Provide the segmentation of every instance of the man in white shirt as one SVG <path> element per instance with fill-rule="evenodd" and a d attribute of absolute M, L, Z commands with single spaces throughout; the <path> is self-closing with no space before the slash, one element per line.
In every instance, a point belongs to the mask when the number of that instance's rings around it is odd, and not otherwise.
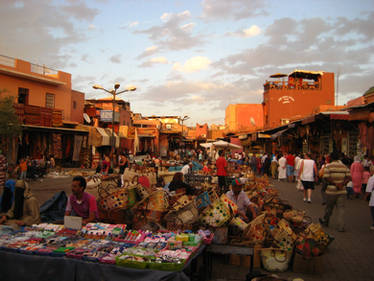
<path fill-rule="evenodd" d="M 238 213 L 241 218 L 245 221 L 248 222 L 255 218 L 256 217 L 256 213 L 253 205 L 244 191 L 242 191 L 242 187 L 243 185 L 240 179 L 234 179 L 231 184 L 231 190 L 226 193 L 227 197 L 232 201 L 238 206 Z"/>
<path fill-rule="evenodd" d="M 192 170 L 192 162 L 188 162 L 190 163 L 187 163 L 182 167 L 181 172 L 182 172 L 184 176 L 191 172 Z"/>
<path fill-rule="evenodd" d="M 374 193 L 373 195 L 374 187 L 374 175 L 372 174 L 368 181 L 366 189 L 366 193 L 365 197 L 366 199 L 370 196 L 369 206 L 370 208 L 372 218 L 373 224 L 372 222 L 372 226 L 370 226 L 370 230 L 374 230 Z"/>

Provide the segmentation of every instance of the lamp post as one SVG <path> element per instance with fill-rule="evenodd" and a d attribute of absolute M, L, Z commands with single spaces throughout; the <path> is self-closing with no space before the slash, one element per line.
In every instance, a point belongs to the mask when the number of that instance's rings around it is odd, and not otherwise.
<path fill-rule="evenodd" d="M 115 100 L 117 94 L 118 95 L 125 92 L 134 91 L 136 90 L 136 87 L 130 87 L 124 90 L 117 92 L 120 86 L 120 83 L 116 83 L 115 82 L 114 87 L 112 90 L 108 90 L 97 84 L 93 85 L 93 88 L 96 89 L 102 90 L 112 95 L 112 125 L 111 144 L 111 151 L 112 155 L 111 160 L 111 167 L 114 168 L 114 162 L 113 157 L 115 149 L 114 127 L 115 104 Z"/>
<path fill-rule="evenodd" d="M 190 120 L 190 117 L 186 115 L 182 118 L 180 118 L 180 119 L 182 123 L 182 128 L 181 132 L 182 138 L 183 139 L 183 125 L 184 121 L 188 120 L 189 118 Z M 185 148 L 185 143 L 183 140 L 183 142 L 184 150 Z"/>

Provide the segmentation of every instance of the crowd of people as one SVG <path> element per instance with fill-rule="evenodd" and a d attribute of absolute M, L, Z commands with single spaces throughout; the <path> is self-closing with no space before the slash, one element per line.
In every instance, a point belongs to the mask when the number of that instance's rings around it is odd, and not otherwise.
<path fill-rule="evenodd" d="M 322 203 L 325 207 L 325 214 L 320 220 L 321 224 L 327 226 L 333 211 L 336 206 L 339 231 L 344 231 L 344 210 L 347 199 L 361 199 L 370 200 L 369 204 L 373 221 L 373 225 L 369 228 L 374 230 L 374 196 L 371 195 L 374 189 L 374 162 L 366 157 L 361 158 L 357 156 L 352 161 L 348 158 L 335 152 L 328 155 L 322 155 L 318 157 L 309 153 L 301 154 L 286 153 L 257 155 L 241 152 L 233 153 L 228 150 L 219 150 L 215 151 L 193 150 L 184 151 L 185 157 L 181 158 L 179 153 L 173 154 L 173 160 L 183 163 L 180 170 L 175 173 L 171 182 L 167 184 L 157 179 L 157 185 L 170 192 L 192 195 L 198 192 L 196 188 L 185 182 L 185 177 L 194 172 L 194 162 L 207 175 L 217 176 L 217 191 L 221 194 L 225 193 L 229 198 L 239 206 L 241 218 L 248 222 L 256 216 L 256 207 L 241 190 L 240 172 L 242 164 L 250 168 L 257 175 L 267 175 L 277 181 L 286 181 L 295 183 L 298 189 L 303 191 L 303 199 L 305 203 L 312 204 L 312 194 L 317 185 L 321 187 Z M 13 171 L 5 183 L 4 191 L 1 200 L 1 209 L 0 224 L 12 221 L 19 225 L 27 225 L 40 221 L 39 204 L 29 189 L 26 180 L 30 163 L 29 159 L 21 159 L 17 169 Z M 72 193 L 69 198 L 66 208 L 66 215 L 76 215 L 82 217 L 84 224 L 99 219 L 96 198 L 85 191 L 86 187 L 86 181 L 84 177 L 79 176 L 72 179 Z M 118 157 L 118 167 L 111 167 L 111 160 L 108 156 L 104 156 L 97 171 L 105 175 L 115 170 L 123 174 L 132 162 L 132 158 L 123 153 Z M 142 160 L 156 168 L 163 166 L 169 160 L 148 156 Z M 233 173 L 240 175 L 236 178 L 230 177 Z"/>

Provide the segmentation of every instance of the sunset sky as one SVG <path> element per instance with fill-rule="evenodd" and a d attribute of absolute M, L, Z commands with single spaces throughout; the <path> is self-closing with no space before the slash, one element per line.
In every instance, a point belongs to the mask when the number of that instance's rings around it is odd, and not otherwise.
<path fill-rule="evenodd" d="M 72 74 L 73 89 L 84 92 L 87 98 L 98 98 L 107 97 L 106 93 L 92 89 L 92 85 L 97 83 L 109 89 L 117 82 L 121 83 L 121 89 L 134 84 L 139 89 L 135 92 L 121 94 L 121 98 L 130 102 L 132 110 L 145 116 L 156 115 L 187 115 L 192 118 L 185 123 L 193 126 L 197 123 L 224 124 L 225 110 L 228 104 L 243 103 L 262 103 L 263 82 L 276 72 L 288 73 L 295 69 L 319 70 L 339 73 L 338 104 L 345 104 L 347 100 L 361 96 L 368 88 L 374 85 L 374 0 L 344 0 L 191 0 L 187 1 L 149 0 L 28 0 L 22 1 L 0 0 L 0 54 L 25 60 Z"/>

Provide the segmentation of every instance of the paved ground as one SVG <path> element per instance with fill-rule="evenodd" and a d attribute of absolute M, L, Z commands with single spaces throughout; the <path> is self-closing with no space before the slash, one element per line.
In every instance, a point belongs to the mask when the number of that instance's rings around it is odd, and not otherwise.
<path fill-rule="evenodd" d="M 346 232 L 342 233 L 336 231 L 336 226 L 335 217 L 333 216 L 330 223 L 330 227 L 326 228 L 327 232 L 335 237 L 335 241 L 330 246 L 328 251 L 324 256 L 324 265 L 320 274 L 306 274 L 294 273 L 290 271 L 283 273 L 279 273 L 278 276 L 291 280 L 298 277 L 306 281 L 315 280 L 332 281 L 330 280 L 349 281 L 353 280 L 362 281 L 374 280 L 374 231 L 370 231 L 369 228 L 371 221 L 369 210 L 367 203 L 362 200 L 347 200 L 346 211 Z M 322 217 L 324 208 L 321 204 L 320 189 L 320 185 L 314 192 L 312 199 L 313 204 L 307 204 L 302 201 L 302 194 L 296 190 L 294 183 L 280 182 L 275 181 L 274 185 L 280 190 L 281 198 L 287 200 L 294 208 L 307 211 L 307 214 L 313 218 L 313 222 L 318 222 L 318 217 Z M 71 191 L 71 177 L 55 179 L 46 178 L 42 182 L 36 181 L 31 183 L 31 187 L 41 203 L 48 199 L 58 190 L 65 190 L 69 195 Z M 230 265 L 227 259 L 217 257 L 213 261 L 213 280 L 245 280 L 246 273 L 248 272 L 248 268 Z"/>
<path fill-rule="evenodd" d="M 278 273 L 277 275 L 288 280 L 292 280 L 296 278 L 301 278 L 306 281 L 313 280 L 330 281 L 334 280 L 345 281 L 365 281 L 374 280 L 374 231 L 368 230 L 371 223 L 370 213 L 367 204 L 364 200 L 355 199 L 347 201 L 345 214 L 346 218 L 346 232 L 342 233 L 336 231 L 336 220 L 334 216 L 331 219 L 330 226 L 325 230 L 331 235 L 335 237 L 335 241 L 330 246 L 327 253 L 323 257 L 323 266 L 320 274 L 305 274 L 295 273 L 290 270 L 284 273 Z M 313 218 L 313 222 L 318 222 L 318 218 L 324 214 L 324 206 L 321 205 L 320 186 L 317 187 L 312 196 L 312 204 L 303 203 L 303 196 L 301 192 L 297 191 L 294 183 L 291 183 L 274 181 L 274 185 L 279 189 L 281 198 L 287 200 L 295 209 L 306 210 L 307 214 Z M 214 268 L 214 280 L 245 280 L 246 269 L 240 267 L 228 265 L 224 260 L 216 260 Z"/>

